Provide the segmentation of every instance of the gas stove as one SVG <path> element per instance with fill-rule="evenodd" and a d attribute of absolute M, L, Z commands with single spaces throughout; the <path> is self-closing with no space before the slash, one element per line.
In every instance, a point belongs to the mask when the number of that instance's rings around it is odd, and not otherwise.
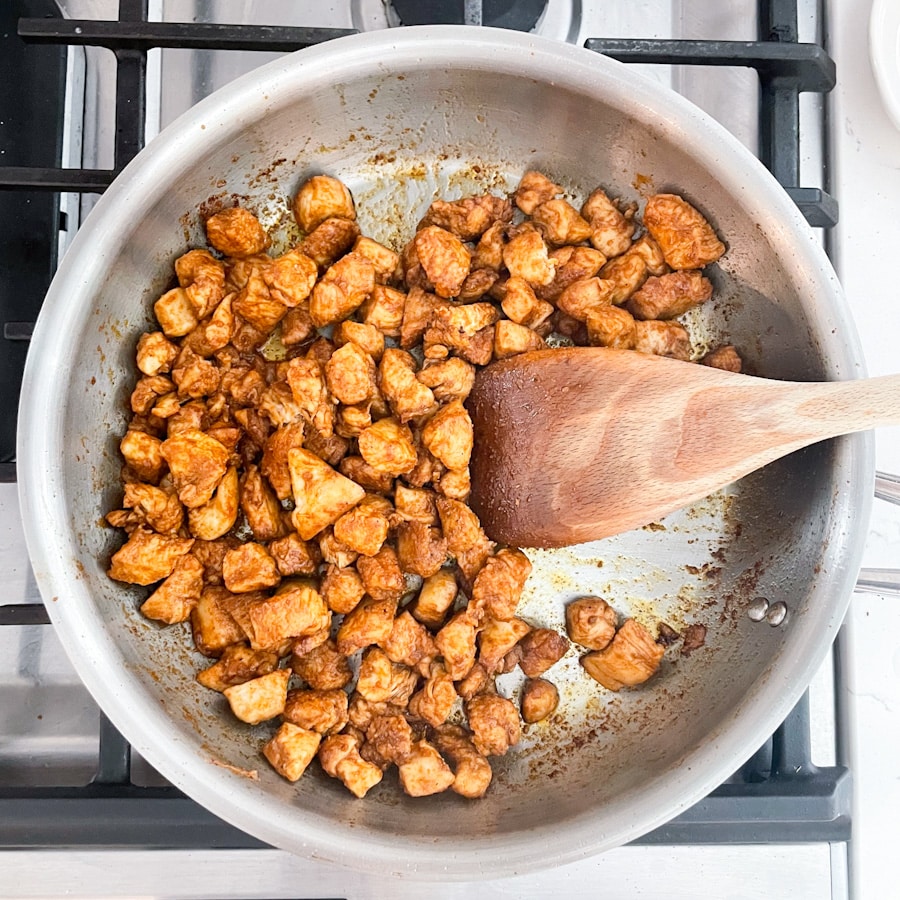
<path fill-rule="evenodd" d="M 348 33 L 431 21 L 528 30 L 620 59 L 674 88 L 717 118 L 768 165 L 819 233 L 839 265 L 849 261 L 840 221 L 846 194 L 839 179 L 849 161 L 836 156 L 829 117 L 846 102 L 827 38 L 827 21 L 840 21 L 850 0 L 833 0 L 824 16 L 815 0 L 726 0 L 713 9 L 702 0 L 635 0 L 598 4 L 576 0 L 354 0 L 318 5 L 230 0 L 207 3 L 160 0 L 68 0 L 59 3 L 23 0 L 0 12 L 8 78 L 16 71 L 16 97 L 7 90 L 0 116 L 0 266 L 0 573 L 8 587 L 0 611 L 0 836 L 3 896 L 211 896 L 224 897 L 419 896 L 420 885 L 375 880 L 272 850 L 217 819 L 170 786 L 138 757 L 102 716 L 68 664 L 47 620 L 27 560 L 15 492 L 15 401 L 31 328 L 51 273 L 101 190 L 155 133 L 211 91 L 277 55 Z M 679 884 L 685 895 L 726 896 L 739 886 L 742 897 L 846 897 L 862 877 L 850 867 L 854 821 L 853 768 L 852 634 L 845 632 L 802 701 L 779 730 L 728 782 L 674 821 L 625 848 L 544 874 L 490 883 L 482 893 L 537 896 L 589 892 L 603 884 L 620 895 L 672 896 Z M 898 536 L 891 519 L 881 513 L 873 543 L 888 564 Z M 866 569 L 859 588 L 885 593 L 899 582 L 893 570 Z M 476 887 L 430 885 L 435 897 L 480 892 Z M 887 477 L 878 482 L 881 495 L 897 500 L 897 486 Z M 837 82 L 837 106 L 827 102 Z"/>

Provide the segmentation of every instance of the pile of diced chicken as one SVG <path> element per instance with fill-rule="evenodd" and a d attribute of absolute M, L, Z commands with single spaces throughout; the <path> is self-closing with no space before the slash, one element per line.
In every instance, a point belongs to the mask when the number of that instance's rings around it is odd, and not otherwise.
<path fill-rule="evenodd" d="M 112 559 L 109 575 L 119 581 L 156 587 L 140 608 L 145 616 L 167 625 L 189 621 L 197 651 L 214 661 L 197 676 L 201 685 L 224 694 L 235 717 L 251 725 L 281 719 L 262 752 L 279 774 L 295 782 L 317 756 L 321 768 L 361 798 L 395 765 L 404 791 L 415 797 L 451 789 L 468 798 L 483 796 L 491 780 L 490 756 L 501 756 L 520 739 L 521 725 L 547 719 L 560 702 L 556 686 L 541 677 L 568 651 L 565 636 L 517 617 L 517 606 L 532 565 L 520 549 L 494 546 L 467 505 L 473 425 L 464 405 L 478 366 L 543 346 L 551 333 L 571 341 L 690 358 L 690 338 L 675 317 L 710 298 L 712 287 L 700 270 L 725 250 L 700 213 L 676 195 L 650 197 L 639 237 L 634 204 L 619 204 L 597 189 L 578 211 L 544 175 L 528 171 L 511 199 L 488 195 L 434 204 L 401 254 L 360 234 L 351 193 L 335 178 L 315 175 L 300 188 L 292 207 L 304 239 L 279 257 L 268 256 L 269 236 L 250 210 L 227 208 L 206 220 L 210 250 L 194 249 L 174 261 L 178 284 L 153 307 L 160 328 L 139 338 L 131 423 L 122 441 L 124 502 L 106 518 L 129 535 Z M 632 619 L 616 630 L 616 615 L 600 598 L 581 598 L 566 609 L 570 639 L 591 651 L 581 659 L 586 672 L 611 690 L 642 683 L 656 671 L 665 649 Z M 494 679 L 518 666 L 527 678 L 517 706 L 499 692 Z M 741 364 L 733 348 L 726 346 L 701 361 L 736 370 Z"/>

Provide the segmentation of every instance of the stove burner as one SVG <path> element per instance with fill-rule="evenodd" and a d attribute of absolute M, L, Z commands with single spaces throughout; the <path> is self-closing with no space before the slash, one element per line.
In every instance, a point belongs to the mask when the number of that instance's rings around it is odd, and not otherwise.
<path fill-rule="evenodd" d="M 403 25 L 438 24 L 455 24 L 484 25 L 528 32 L 534 28 L 547 6 L 547 0 L 450 0 L 391 0 L 391 4 Z"/>

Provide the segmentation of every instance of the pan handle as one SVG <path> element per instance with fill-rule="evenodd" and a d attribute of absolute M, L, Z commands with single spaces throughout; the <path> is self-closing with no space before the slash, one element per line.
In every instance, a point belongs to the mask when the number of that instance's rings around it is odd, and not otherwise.
<path fill-rule="evenodd" d="M 862 568 L 859 573 L 856 585 L 856 591 L 900 596 L 900 569 Z M 876 475 L 874 493 L 877 498 L 900 505 L 900 476 L 878 471 Z"/>

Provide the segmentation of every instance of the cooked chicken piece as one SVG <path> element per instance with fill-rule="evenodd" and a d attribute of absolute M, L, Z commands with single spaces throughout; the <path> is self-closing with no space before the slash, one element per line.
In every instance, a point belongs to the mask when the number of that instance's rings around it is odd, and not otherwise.
<path fill-rule="evenodd" d="M 223 601 L 232 596 L 224 587 L 207 587 L 203 591 L 197 604 L 193 607 L 190 617 L 193 641 L 198 651 L 206 656 L 218 657 L 226 647 L 245 640 L 246 634 L 225 607 Z"/>
<path fill-rule="evenodd" d="M 463 241 L 473 241 L 480 237 L 489 227 L 496 223 L 509 223 L 512 219 L 513 209 L 509 200 L 489 194 L 468 197 L 455 201 L 436 200 L 430 206 L 419 227 L 435 225 L 452 233 Z"/>
<path fill-rule="evenodd" d="M 300 188 L 292 201 L 292 209 L 297 223 L 302 231 L 309 233 L 328 218 L 334 217 L 352 220 L 356 218 L 354 203 L 348 188 L 338 179 L 325 175 L 316 175 L 308 179 Z"/>
<path fill-rule="evenodd" d="M 634 349 L 642 352 L 684 360 L 690 360 L 692 350 L 689 336 L 687 332 L 679 323 L 672 321 L 665 322 L 652 320 L 650 321 L 635 321 L 635 338 Z"/>
<path fill-rule="evenodd" d="M 235 320 L 235 328 L 232 337 L 232 344 L 241 354 L 250 354 L 260 349 L 269 336 L 267 332 L 262 331 L 236 315 Z"/>
<path fill-rule="evenodd" d="M 291 674 L 289 669 L 279 669 L 270 673 L 240 684 L 227 687 L 223 692 L 235 716 L 242 721 L 252 725 L 258 724 L 276 717 L 284 711 L 288 684 Z"/>
<path fill-rule="evenodd" d="M 353 246 L 353 252 L 370 260 L 375 270 L 376 281 L 383 284 L 393 281 L 399 272 L 400 260 L 399 254 L 387 247 L 365 236 L 359 236 Z"/>
<path fill-rule="evenodd" d="M 699 211 L 681 197 L 671 194 L 657 194 L 648 199 L 644 214 L 644 224 L 661 249 L 667 264 L 676 270 L 701 268 L 719 259 L 725 253 L 726 247 L 717 237 L 713 229 Z"/>
<path fill-rule="evenodd" d="M 538 299 L 530 284 L 522 278 L 511 276 L 506 283 L 506 290 L 501 304 L 504 312 L 511 321 L 530 328 L 536 328 L 548 319 L 554 309 L 551 303 Z"/>
<path fill-rule="evenodd" d="M 162 375 L 146 376 L 138 380 L 130 398 L 130 405 L 133 413 L 141 415 L 147 415 L 162 396 L 169 394 L 175 390 L 175 385 L 171 379 Z"/>
<path fill-rule="evenodd" d="M 521 619 L 514 617 L 506 621 L 488 618 L 483 622 L 478 638 L 479 649 L 478 660 L 488 674 L 496 673 L 500 667 L 504 658 L 521 639 L 531 631 L 531 627 L 528 623 Z"/>
<path fill-rule="evenodd" d="M 314 429 L 307 432 L 304 442 L 304 448 L 317 456 L 332 467 L 336 467 L 349 451 L 350 441 L 346 438 L 334 433 L 325 436 Z M 329 409 L 334 408 L 329 405 Z"/>
<path fill-rule="evenodd" d="M 521 712 L 523 721 L 532 724 L 543 720 L 556 711 L 559 703 L 559 692 L 555 685 L 550 682 L 540 678 L 530 678 L 525 683 L 522 689 L 521 702 Z"/>
<path fill-rule="evenodd" d="M 194 308 L 184 288 L 174 288 L 161 296 L 154 304 L 154 314 L 164 334 L 168 338 L 182 337 L 190 333 L 197 325 L 199 321 Z"/>
<path fill-rule="evenodd" d="M 355 343 L 349 342 L 336 350 L 325 366 L 325 377 L 328 389 L 339 402 L 346 404 L 362 403 L 372 397 L 377 390 L 376 381 L 376 370 L 374 361 L 369 354 Z"/>
<path fill-rule="evenodd" d="M 578 212 L 573 206 L 563 199 L 552 199 L 539 204 L 533 210 L 532 219 L 548 243 L 553 245 L 578 244 L 589 239 L 592 235 L 594 229 Z"/>
<path fill-rule="evenodd" d="M 591 244 L 608 258 L 616 257 L 626 252 L 630 246 L 635 227 L 632 210 L 630 215 L 624 214 L 601 188 L 592 192 L 582 207 L 581 214 L 590 223 L 592 230 L 590 238 Z"/>
<path fill-rule="evenodd" d="M 346 255 L 329 267 L 313 289 L 310 300 L 310 316 L 313 324 L 318 328 L 344 320 L 354 313 L 373 292 L 375 285 L 375 269 L 371 262 L 364 257 L 352 253 Z"/>
<path fill-rule="evenodd" d="M 496 360 L 505 359 L 526 352 L 543 349 L 546 347 L 544 340 L 534 331 L 527 327 L 508 320 L 502 320 L 497 323 L 495 330 L 493 355 Z"/>
<path fill-rule="evenodd" d="M 218 441 L 200 431 L 187 430 L 165 440 L 159 448 L 160 454 L 167 462 L 181 502 L 190 509 L 201 506 L 209 501 L 226 471 L 229 455 L 228 450 Z"/>
<path fill-rule="evenodd" d="M 465 577 L 470 580 L 474 579 L 485 563 L 493 549 L 494 545 L 485 534 L 476 515 L 463 503 L 447 498 L 440 498 L 436 501 L 444 535 L 447 541 L 450 553 L 455 556 L 460 569 Z"/>
<path fill-rule="evenodd" d="M 435 645 L 444 662 L 447 671 L 453 681 L 457 681 L 465 677 L 475 663 L 476 651 L 476 627 L 465 611 L 461 611 L 452 616 L 448 622 L 435 634 Z"/>
<path fill-rule="evenodd" d="M 180 558 L 190 551 L 194 541 L 173 536 L 156 534 L 142 527 L 137 527 L 131 534 L 127 542 L 112 556 L 108 576 L 115 580 L 133 584 L 150 585 L 171 575 Z"/>
<path fill-rule="evenodd" d="M 223 373 L 220 383 L 220 390 L 231 399 L 233 408 L 244 407 L 257 407 L 268 384 L 259 372 L 241 363 L 229 367 Z M 199 423 L 195 423 L 194 427 L 203 429 Z M 187 404 L 182 410 L 186 409 L 192 404 Z M 170 436 L 172 424 L 170 421 Z"/>
<path fill-rule="evenodd" d="M 324 771 L 332 777 L 339 778 L 351 792 L 359 798 L 364 797 L 370 789 L 382 780 L 382 770 L 377 766 L 364 760 L 359 753 L 359 740 L 349 735 L 341 734 L 328 736 L 320 746 L 318 757 Z"/>
<path fill-rule="evenodd" d="M 357 438 L 364 430 L 372 424 L 371 401 L 353 405 L 343 405 L 338 408 L 334 426 L 336 434 L 347 439 Z"/>
<path fill-rule="evenodd" d="M 180 531 L 183 520 L 183 509 L 175 494 L 142 482 L 125 483 L 123 506 L 132 511 L 138 524 L 146 524 L 151 529 L 161 534 L 174 534 Z"/>
<path fill-rule="evenodd" d="M 615 634 L 617 623 L 617 614 L 604 600 L 598 597 L 587 596 L 578 599 L 566 605 L 566 631 L 571 640 L 591 650 L 602 650 L 609 644 Z"/>
<path fill-rule="evenodd" d="M 302 540 L 297 534 L 292 532 L 284 537 L 270 542 L 267 547 L 276 563 L 279 573 L 285 577 L 295 575 L 312 575 L 317 573 L 321 558 L 316 545 Z"/>
<path fill-rule="evenodd" d="M 426 628 L 414 619 L 409 611 L 404 611 L 394 620 L 390 634 L 380 645 L 392 663 L 400 663 L 411 668 L 415 668 L 433 658 L 437 652 L 432 637 Z"/>
<path fill-rule="evenodd" d="M 149 332 L 141 335 L 137 347 L 137 367 L 144 374 L 151 377 L 170 371 L 172 365 L 178 354 L 178 347 L 169 340 L 162 332 Z"/>
<path fill-rule="evenodd" d="M 616 289 L 615 282 L 595 277 L 575 282 L 568 286 L 560 295 L 557 301 L 558 308 L 573 318 L 585 322 L 591 313 L 611 304 L 611 299 Z"/>
<path fill-rule="evenodd" d="M 652 275 L 637 292 L 628 300 L 628 309 L 636 319 L 672 319 L 709 300 L 712 295 L 712 283 L 695 270 L 675 272 L 658 277 Z"/>
<path fill-rule="evenodd" d="M 281 508 L 274 493 L 260 473 L 257 466 L 251 464 L 245 470 L 240 483 L 240 505 L 245 515 L 249 526 L 257 540 L 263 542 L 271 541 L 281 536 L 284 532 L 281 516 Z"/>
<path fill-rule="evenodd" d="M 190 617 L 190 612 L 199 600 L 203 587 L 203 567 L 191 554 L 186 554 L 178 559 L 171 573 L 140 607 L 141 613 L 148 618 L 168 624 L 173 624 L 185 621 Z"/>
<path fill-rule="evenodd" d="M 619 629 L 612 641 L 605 649 L 587 654 L 581 658 L 581 663 L 589 675 L 609 690 L 617 691 L 625 686 L 635 686 L 648 680 L 657 670 L 666 649 L 655 641 L 647 630 L 634 619 L 627 619 Z"/>
<path fill-rule="evenodd" d="M 235 594 L 225 590 L 217 599 L 217 606 L 229 615 L 237 624 L 241 630 L 243 641 L 251 638 L 253 634 L 253 625 L 251 619 L 251 610 L 260 603 L 268 599 L 268 594 L 262 591 L 249 592 L 241 594 Z M 278 653 L 279 657 L 283 648 L 286 654 L 288 648 L 274 644 L 266 647 L 256 646 L 252 649 L 265 649 Z"/>
<path fill-rule="evenodd" d="M 308 303 L 305 303 L 297 307 L 288 310 L 281 322 L 280 340 L 284 348 L 291 348 L 305 343 L 313 334 L 315 330 L 311 320 Z"/>
<path fill-rule="evenodd" d="M 288 455 L 290 450 L 302 448 L 304 437 L 304 424 L 300 422 L 293 422 L 279 428 L 271 434 L 266 443 L 260 467 L 262 473 L 272 486 L 279 500 L 283 501 L 292 496 L 292 486 Z"/>
<path fill-rule="evenodd" d="M 227 687 L 238 685 L 274 671 L 278 665 L 278 657 L 275 652 L 252 650 L 241 642 L 225 647 L 220 658 L 214 664 L 197 674 L 197 681 L 203 686 L 222 693 Z"/>
<path fill-rule="evenodd" d="M 368 491 L 384 494 L 390 493 L 394 484 L 394 476 L 387 472 L 378 471 L 371 466 L 360 456 L 345 456 L 340 462 L 339 466 L 341 473 L 351 479 L 363 488 Z"/>
<path fill-rule="evenodd" d="M 205 319 L 223 299 L 225 295 L 225 267 L 222 261 L 215 258 L 206 250 L 196 249 L 190 251 L 177 259 L 174 264 L 180 287 L 184 288 L 198 319 Z"/>
<path fill-rule="evenodd" d="M 523 672 L 530 678 L 536 678 L 541 676 L 565 654 L 569 646 L 568 640 L 556 631 L 548 628 L 540 628 L 532 631 L 523 638 L 519 644 L 523 654 L 519 664 Z"/>
<path fill-rule="evenodd" d="M 492 269 L 484 268 L 471 270 L 459 291 L 458 298 L 460 302 L 467 303 L 478 300 L 485 296 L 499 279 L 498 273 Z"/>
<path fill-rule="evenodd" d="M 419 522 L 402 522 L 397 529 L 397 551 L 400 567 L 403 572 L 409 572 L 425 578 L 435 574 L 447 560 L 447 544 L 438 528 L 432 527 Z"/>
<path fill-rule="evenodd" d="M 346 692 L 340 689 L 330 690 L 288 690 L 283 714 L 284 720 L 295 725 L 324 736 L 340 731 L 348 721 L 348 698 Z"/>
<path fill-rule="evenodd" d="M 434 398 L 441 403 L 445 403 L 455 400 L 465 400 L 471 391 L 474 384 L 475 370 L 471 364 L 457 357 L 452 357 L 445 360 L 428 365 L 417 373 L 416 377 L 424 385 L 432 390 Z"/>
<path fill-rule="evenodd" d="M 251 645 L 254 649 L 267 649 L 278 646 L 287 639 L 315 634 L 330 626 L 331 614 L 321 595 L 306 582 L 284 582 L 275 595 L 252 606 L 249 613 L 252 630 Z"/>
<path fill-rule="evenodd" d="M 352 680 L 352 672 L 346 657 L 337 651 L 334 639 L 326 642 L 303 654 L 293 654 L 291 658 L 291 666 L 295 674 L 312 688 L 318 690 L 336 690 L 344 687 Z"/>
<path fill-rule="evenodd" d="M 375 470 L 393 475 L 399 475 L 410 471 L 416 465 L 416 453 L 411 431 L 406 425 L 402 425 L 394 417 L 381 419 L 362 432 L 358 439 L 359 451 L 364 460 Z"/>
<path fill-rule="evenodd" d="M 263 753 L 272 766 L 278 773 L 291 782 L 297 782 L 315 757 L 321 741 L 321 735 L 285 721 L 263 748 Z"/>
<path fill-rule="evenodd" d="M 499 695 L 490 693 L 480 693 L 465 703 L 465 707 L 469 725 L 473 733 L 472 741 L 478 752 L 485 756 L 502 756 L 521 739 L 521 728 L 518 712 L 511 701 Z"/>
<path fill-rule="evenodd" d="M 382 505 L 373 497 L 365 497 L 359 504 L 336 521 L 334 525 L 334 535 L 337 540 L 364 556 L 375 556 L 381 548 L 387 538 L 389 527 L 389 520 Z"/>
<path fill-rule="evenodd" d="M 435 495 L 432 491 L 407 487 L 401 483 L 398 483 L 395 490 L 394 500 L 397 515 L 404 521 L 410 521 L 419 522 L 425 525 L 436 525 L 438 521 Z"/>
<path fill-rule="evenodd" d="M 238 258 L 230 258 L 225 260 L 225 289 L 227 293 L 237 293 L 245 287 L 253 270 L 263 271 L 271 262 L 271 258 L 264 252 L 246 257 Z"/>
<path fill-rule="evenodd" d="M 362 305 L 360 309 L 360 317 L 363 323 L 368 324 L 376 328 L 384 335 L 390 337 L 400 337 L 407 295 L 401 291 L 387 286 L 376 284 L 369 297 Z"/>
<path fill-rule="evenodd" d="M 432 225 L 428 225 L 417 232 L 414 240 L 415 250 L 419 261 L 429 280 L 434 286 L 434 291 L 439 297 L 448 298 L 458 296 L 461 287 L 470 271 L 471 254 L 459 238 L 445 229 Z"/>
<path fill-rule="evenodd" d="M 521 550 L 504 548 L 488 559 L 475 577 L 471 594 L 470 610 L 479 620 L 484 617 L 505 621 L 510 621 L 514 617 L 525 584 L 532 568 L 531 562 Z"/>
<path fill-rule="evenodd" d="M 364 489 L 338 472 L 314 454 L 304 449 L 290 449 L 288 453 L 295 507 L 292 513 L 292 523 L 302 539 L 307 540 L 313 537 L 358 503 L 365 494 Z"/>
<path fill-rule="evenodd" d="M 278 302 L 289 308 L 297 307 L 309 298 L 318 276 L 318 269 L 315 261 L 298 249 L 294 249 L 272 260 L 261 272 L 262 277 L 273 301 Z"/>
<path fill-rule="evenodd" d="M 473 253 L 471 266 L 472 270 L 488 269 L 499 272 L 503 264 L 503 249 L 505 242 L 505 233 L 506 223 L 500 222 L 495 222 L 481 236 Z"/>
<path fill-rule="evenodd" d="M 406 583 L 399 565 L 396 552 L 391 546 L 383 546 L 373 557 L 362 557 L 357 560 L 356 567 L 360 574 L 367 594 L 377 600 L 398 600 L 406 590 Z"/>
<path fill-rule="evenodd" d="M 547 285 L 553 281 L 556 270 L 556 261 L 549 257 L 547 247 L 541 234 L 536 230 L 528 230 L 519 233 L 508 242 L 503 250 L 503 260 L 512 277 L 520 277 L 532 286 Z"/>
<path fill-rule="evenodd" d="M 172 372 L 172 377 L 177 389 L 178 398 L 198 399 L 211 396 L 219 390 L 221 372 L 213 362 L 199 357 L 186 347 L 178 363 Z M 183 358 L 189 353 L 188 359 Z"/>
<path fill-rule="evenodd" d="M 736 349 L 733 345 L 725 345 L 714 350 L 708 353 L 698 361 L 703 365 L 737 373 L 742 372 L 742 360 Z"/>
<path fill-rule="evenodd" d="M 527 215 L 531 215 L 537 206 L 554 198 L 563 191 L 562 187 L 554 183 L 541 173 L 533 170 L 525 171 L 513 196 L 513 200 L 518 208 Z"/>
<path fill-rule="evenodd" d="M 588 342 L 588 334 L 586 324 L 574 318 L 558 309 L 553 315 L 549 321 L 550 330 L 566 337 L 570 339 L 575 346 L 586 346 Z"/>
<path fill-rule="evenodd" d="M 476 695 L 486 690 L 493 689 L 493 680 L 481 663 L 476 662 L 465 677 L 456 683 L 456 689 L 460 697 L 465 700 L 469 700 Z"/>
<path fill-rule="evenodd" d="M 436 307 L 424 337 L 426 356 L 430 345 L 441 345 L 453 351 L 474 364 L 484 365 L 490 360 L 490 352 L 485 358 L 483 345 L 486 334 L 490 334 L 492 348 L 492 332 L 487 332 L 487 328 L 499 319 L 499 313 L 492 303 L 481 302 L 451 307 Z"/>
<path fill-rule="evenodd" d="M 453 791 L 469 799 L 475 799 L 483 796 L 490 784 L 492 777 L 492 771 L 488 760 L 478 752 L 470 739 L 470 733 L 460 726 L 454 725 L 443 725 L 434 732 L 433 741 L 440 753 L 449 760 L 454 770 L 454 781 L 451 787 Z"/>
<path fill-rule="evenodd" d="M 588 312 L 586 321 L 589 343 L 593 346 L 607 347 L 617 349 L 634 349 L 636 337 L 635 321 L 633 316 L 626 310 L 617 306 L 607 305 Z"/>
<path fill-rule="evenodd" d="M 329 639 L 331 630 L 330 625 L 317 632 L 299 637 L 291 639 L 288 644 L 287 650 L 292 654 L 296 654 L 301 656 L 315 649 L 323 644 Z"/>
<path fill-rule="evenodd" d="M 223 564 L 223 576 L 226 588 L 233 593 L 244 593 L 260 590 L 277 585 L 281 579 L 274 560 L 263 545 L 255 542 L 249 542 L 227 552 Z"/>
<path fill-rule="evenodd" d="M 576 247 L 564 246 L 551 251 L 550 257 L 558 262 L 555 277 L 549 285 L 537 287 L 535 293 L 541 300 L 555 303 L 564 290 L 575 282 L 595 277 L 607 260 L 603 254 L 591 247 L 580 246 Z"/>
<path fill-rule="evenodd" d="M 427 796 L 444 791 L 454 783 L 454 774 L 434 747 L 426 741 L 421 740 L 414 743 L 409 758 L 398 766 L 399 779 L 402 788 L 411 797 Z"/>
<path fill-rule="evenodd" d="M 208 357 L 227 346 L 230 342 L 235 329 L 235 316 L 233 310 L 233 302 L 238 294 L 232 293 L 226 296 L 215 308 L 210 316 L 203 320 L 183 341 L 183 347 L 189 348 L 199 356 Z"/>
<path fill-rule="evenodd" d="M 327 392 L 325 372 L 317 359 L 309 358 L 293 358 L 287 365 L 285 374 L 293 403 L 297 411 L 315 430 L 328 435 L 328 417 L 333 407 Z M 284 382 L 277 382 L 267 390 L 284 386 Z M 292 418 L 282 417 L 289 423 Z"/>
<path fill-rule="evenodd" d="M 268 245 L 268 237 L 256 216 L 248 210 L 238 207 L 223 210 L 209 217 L 205 224 L 208 242 L 217 250 L 227 257 L 246 257 L 262 253 Z"/>
<path fill-rule="evenodd" d="M 644 262 L 651 276 L 661 276 L 671 272 L 670 268 L 666 262 L 661 248 L 649 234 L 645 234 L 640 238 L 632 243 L 627 253 L 640 256 Z"/>
<path fill-rule="evenodd" d="M 412 730 L 405 717 L 401 715 L 375 715 L 365 731 L 366 743 L 361 752 L 366 756 L 376 756 L 385 769 L 390 764 L 400 765 L 411 756 L 414 737 Z M 373 758 L 368 761 L 378 764 Z M 367 748 L 371 753 L 366 754 Z"/>
<path fill-rule="evenodd" d="M 623 304 L 638 290 L 648 277 L 648 270 L 642 257 L 637 254 L 627 253 L 619 257 L 609 260 L 600 270 L 599 277 L 613 285 L 608 295 L 609 302 L 619 305 Z"/>
<path fill-rule="evenodd" d="M 190 553 L 204 566 L 203 576 L 205 584 L 219 586 L 223 585 L 222 568 L 224 557 L 228 550 L 239 545 L 238 539 L 232 536 L 210 541 L 196 539 Z"/>
<path fill-rule="evenodd" d="M 448 569 L 442 569 L 425 579 L 416 599 L 409 609 L 412 614 L 419 622 L 433 629 L 439 628 L 443 623 L 447 613 L 453 605 L 458 593 L 458 588 L 454 574 Z"/>
<path fill-rule="evenodd" d="M 351 342 L 364 351 L 375 361 L 380 361 L 384 351 L 385 344 L 384 335 L 374 325 L 350 320 L 345 320 L 334 328 L 333 339 L 339 348 Z"/>
<path fill-rule="evenodd" d="M 320 269 L 325 269 L 350 250 L 360 232 L 359 227 L 356 222 L 350 219 L 337 217 L 329 217 L 316 226 L 301 242 L 298 249 L 315 262 Z"/>
<path fill-rule="evenodd" d="M 391 697 L 392 675 L 394 664 L 383 650 L 376 646 L 369 647 L 363 652 L 356 687 L 356 691 L 370 703 L 378 703 L 387 702 Z"/>
<path fill-rule="evenodd" d="M 337 635 L 337 650 L 347 656 L 358 650 L 373 644 L 382 644 L 391 633 L 397 605 L 396 599 L 377 599 L 368 596 L 361 602 L 344 618 Z"/>
<path fill-rule="evenodd" d="M 378 384 L 394 415 L 402 424 L 412 419 L 429 413 L 437 408 L 437 402 L 431 389 L 417 379 L 416 372 L 417 367 L 415 359 L 404 350 L 388 348 L 384 352 L 378 371 Z"/>
<path fill-rule="evenodd" d="M 405 349 L 412 347 L 420 343 L 434 311 L 438 304 L 443 302 L 438 300 L 433 294 L 427 293 L 419 287 L 412 287 L 405 298 L 399 336 L 400 340 L 400 346 Z"/>
<path fill-rule="evenodd" d="M 471 418 L 460 400 L 454 400 L 442 407 L 428 422 L 422 430 L 422 441 L 431 453 L 450 469 L 461 469 L 468 466 L 473 446 L 473 426 Z"/>
<path fill-rule="evenodd" d="M 432 455 L 422 443 L 420 432 L 416 432 L 413 439 L 416 452 L 416 462 L 413 468 L 403 475 L 403 479 L 410 487 L 421 488 L 431 482 L 437 482 L 444 470 L 442 464 L 436 459 Z"/>
<path fill-rule="evenodd" d="M 268 335 L 282 319 L 288 310 L 286 305 L 272 296 L 259 270 L 253 269 L 246 285 L 231 303 L 233 311 L 262 334 Z"/>
<path fill-rule="evenodd" d="M 214 425 L 207 430 L 207 435 L 222 444 L 231 455 L 237 453 L 237 445 L 243 435 L 239 427 L 232 425 Z M 210 407 L 211 414 L 217 414 L 221 411 L 224 411 L 226 402 L 224 396 L 219 395 L 215 398 L 211 398 Z"/>

